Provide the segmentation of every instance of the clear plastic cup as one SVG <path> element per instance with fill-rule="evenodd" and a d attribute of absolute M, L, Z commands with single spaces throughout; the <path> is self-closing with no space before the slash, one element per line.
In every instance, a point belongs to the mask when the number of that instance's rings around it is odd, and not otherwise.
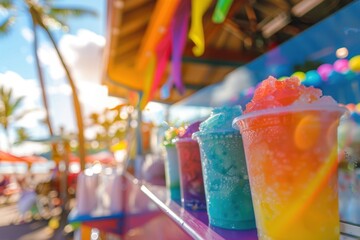
<path fill-rule="evenodd" d="M 180 202 L 181 200 L 180 186 L 179 167 L 178 157 L 177 150 L 175 146 L 176 145 L 165 146 L 166 151 L 165 166 L 165 170 L 166 186 L 169 191 L 170 195 L 170 198 L 175 201 Z"/>
<path fill-rule="evenodd" d="M 183 207 L 190 210 L 206 210 L 206 204 L 202 170 L 201 163 L 200 152 L 198 142 L 190 138 L 183 138 L 176 141 L 176 145 L 178 153 L 180 178 L 181 199 Z"/>
<path fill-rule="evenodd" d="M 272 239 L 312 240 L 324 239 L 331 240 L 340 238 L 339 227 L 337 180 L 337 166 L 338 162 L 337 149 L 337 128 L 341 115 L 345 112 L 344 108 L 332 105 L 321 105 L 309 104 L 304 106 L 291 106 L 262 110 L 243 115 L 234 119 L 234 127 L 240 128 L 243 141 L 254 207 L 259 240 Z"/>
<path fill-rule="evenodd" d="M 202 165 L 209 220 L 209 223 L 214 226 L 230 229 L 251 229 L 256 227 L 253 207 L 244 153 L 241 135 L 237 132 L 232 131 L 230 132 L 195 132 L 192 137 L 198 140 L 200 147 Z"/>

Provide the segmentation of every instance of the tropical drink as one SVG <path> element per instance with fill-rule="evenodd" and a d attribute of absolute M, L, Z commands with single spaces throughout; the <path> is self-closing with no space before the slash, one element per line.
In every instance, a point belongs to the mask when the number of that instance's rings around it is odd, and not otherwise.
<path fill-rule="evenodd" d="M 179 167 L 177 150 L 175 146 L 167 146 L 165 147 L 166 151 L 165 168 L 165 173 L 166 185 L 170 193 L 170 198 L 175 201 L 181 201 L 180 186 Z"/>
<path fill-rule="evenodd" d="M 184 135 L 179 137 L 176 142 L 176 146 L 178 154 L 179 164 L 180 179 L 181 201 L 184 208 L 191 210 L 205 210 L 206 208 L 205 194 L 203 180 L 203 176 L 202 172 L 201 163 L 200 152 L 198 142 L 191 138 L 192 133 L 198 131 L 200 122 L 196 122 L 188 127 Z"/>
<path fill-rule="evenodd" d="M 234 120 L 234 126 L 239 127 L 243 138 L 244 146 L 255 213 L 259 239 L 274 240 L 290 239 L 295 240 L 315 240 L 324 239 L 331 240 L 340 239 L 339 226 L 337 180 L 337 128 L 340 116 L 345 112 L 344 108 L 339 107 L 331 97 L 321 97 L 321 90 L 301 85 L 297 78 L 291 78 L 281 82 L 269 76 L 256 90 L 252 101 L 247 105 L 243 115 Z"/>
<path fill-rule="evenodd" d="M 181 199 L 180 188 L 179 165 L 177 149 L 176 149 L 174 141 L 178 136 L 180 134 L 185 130 L 181 127 L 180 128 L 170 127 L 165 133 L 163 144 L 165 148 L 166 152 L 165 162 L 165 172 L 166 186 L 169 191 L 171 199 L 175 201 L 180 202 Z"/>
<path fill-rule="evenodd" d="M 233 118 L 241 114 L 241 110 L 240 106 L 235 106 L 231 107 L 222 107 L 213 109 L 211 116 L 200 125 L 200 131 L 193 134 L 193 138 L 197 139 L 200 146 L 201 160 L 204 179 L 205 193 L 210 224 L 214 226 L 231 229 L 248 229 L 255 228 L 255 220 L 245 159 L 241 135 L 238 131 L 232 128 L 232 122 Z"/>

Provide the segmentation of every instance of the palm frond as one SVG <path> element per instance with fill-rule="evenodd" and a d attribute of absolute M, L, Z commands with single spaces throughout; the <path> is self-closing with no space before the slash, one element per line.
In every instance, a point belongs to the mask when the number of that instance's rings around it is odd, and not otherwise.
<path fill-rule="evenodd" d="M 0 89 L 0 98 L 3 103 L 3 104 L 7 104 L 12 97 L 12 91 L 11 87 L 10 89 L 6 89 L 3 85 Z"/>
<path fill-rule="evenodd" d="M 66 23 L 52 16 L 44 15 L 42 17 L 42 23 L 48 28 L 63 29 L 61 30 L 67 31 L 68 29 L 68 27 Z"/>
<path fill-rule="evenodd" d="M 15 17 L 14 16 L 10 16 L 1 24 L 0 25 L 0 34 L 5 33 L 7 33 L 9 30 L 11 26 L 14 22 L 15 21 Z"/>
<path fill-rule="evenodd" d="M 50 16 L 63 17 L 67 17 L 71 16 L 78 17 L 90 15 L 91 16 L 97 16 L 97 12 L 94 11 L 89 9 L 79 8 L 75 8 L 51 7 L 53 8 L 49 9 L 49 14 Z"/>
<path fill-rule="evenodd" d="M 28 139 L 29 139 L 30 136 L 29 135 L 27 130 L 24 127 L 20 127 L 15 129 L 16 131 L 17 139 L 15 143 L 14 144 L 14 145 L 18 145 L 22 143 Z"/>
<path fill-rule="evenodd" d="M 0 0 L 0 7 L 7 9 L 9 9 L 13 7 L 13 0 Z"/>
<path fill-rule="evenodd" d="M 13 113 L 20 105 L 24 100 L 25 98 L 23 95 L 22 97 L 16 98 L 14 104 L 13 102 L 12 107 L 11 109 Z"/>

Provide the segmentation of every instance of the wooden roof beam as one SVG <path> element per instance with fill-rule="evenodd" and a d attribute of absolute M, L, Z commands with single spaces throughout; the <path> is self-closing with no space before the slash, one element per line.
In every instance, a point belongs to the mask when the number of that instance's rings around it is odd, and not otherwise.
<path fill-rule="evenodd" d="M 246 64 L 254 59 L 259 56 L 258 54 L 246 52 L 246 53 L 241 51 L 227 50 L 211 48 L 207 47 L 204 53 L 201 57 L 195 57 L 192 52 L 192 44 L 191 46 L 187 46 L 184 52 L 183 58 L 183 62 L 205 63 L 203 64 L 222 66 L 240 66 Z"/>
<path fill-rule="evenodd" d="M 149 3 L 150 2 L 154 2 L 151 0 L 127 0 L 123 1 L 124 3 L 124 9 L 127 13 L 128 12 L 141 7 L 144 5 Z"/>
<path fill-rule="evenodd" d="M 128 12 L 124 12 L 123 16 L 124 22 L 125 23 L 118 27 L 120 27 L 120 35 L 125 35 L 130 34 L 143 28 L 147 26 L 148 22 L 150 21 L 151 13 L 152 10 L 154 6 L 152 5 L 146 5 L 136 11 L 133 11 L 129 13 Z"/>

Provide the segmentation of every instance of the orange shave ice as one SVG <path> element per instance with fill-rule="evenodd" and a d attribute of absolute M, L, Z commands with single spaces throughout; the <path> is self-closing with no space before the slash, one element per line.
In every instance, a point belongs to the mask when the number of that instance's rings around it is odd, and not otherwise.
<path fill-rule="evenodd" d="M 270 76 L 258 86 L 251 102 L 247 104 L 244 114 L 234 120 L 234 125 L 239 128 L 242 135 L 250 181 L 259 239 L 266 240 L 334 240 L 340 238 L 339 229 L 338 200 L 337 191 L 337 128 L 340 116 L 345 112 L 331 97 L 323 96 L 321 90 L 301 85 L 297 78 L 291 78 L 281 81 Z"/>

